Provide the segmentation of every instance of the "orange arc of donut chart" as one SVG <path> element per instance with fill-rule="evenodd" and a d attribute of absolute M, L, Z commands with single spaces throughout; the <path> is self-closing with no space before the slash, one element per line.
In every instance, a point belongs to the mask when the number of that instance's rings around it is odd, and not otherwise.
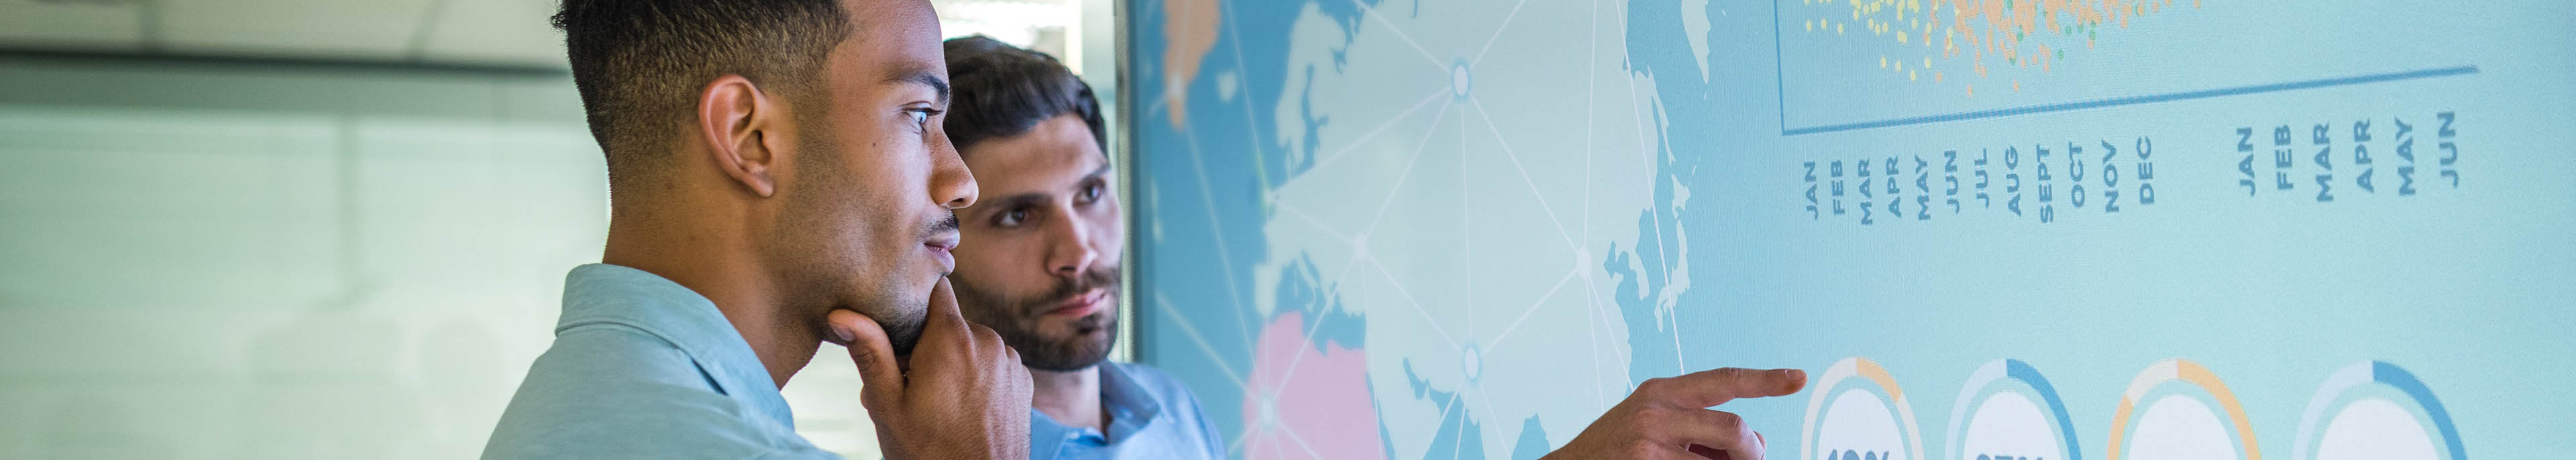
<path fill-rule="evenodd" d="M 2136 378 L 2124 394 L 2117 408 L 2107 445 L 2108 451 L 2106 456 L 2107 460 L 2122 460 L 2123 446 L 2128 422 L 2138 399 L 2158 384 L 2177 380 L 2196 385 L 2211 395 L 2227 412 L 2235 429 L 2246 460 L 2262 460 L 2255 438 L 2242 406 L 2232 393 L 2216 375 L 2197 362 L 2181 359 L 2169 359 L 2152 364 Z"/>

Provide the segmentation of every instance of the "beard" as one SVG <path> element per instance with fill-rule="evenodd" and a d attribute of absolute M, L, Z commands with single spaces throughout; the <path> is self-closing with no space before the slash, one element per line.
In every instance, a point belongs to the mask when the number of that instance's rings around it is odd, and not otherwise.
<path fill-rule="evenodd" d="M 1016 297 L 977 285 L 964 277 L 951 275 L 950 280 L 967 318 L 994 330 L 1007 344 L 1020 352 L 1024 366 L 1034 370 L 1063 372 L 1087 369 L 1103 361 L 1116 340 L 1117 310 L 1112 305 L 1074 320 L 1071 325 L 1072 333 L 1066 336 L 1050 336 L 1042 331 L 1043 309 L 1099 289 L 1105 289 L 1112 295 L 1118 295 L 1120 269 L 1115 265 L 1089 269 L 1074 278 L 1058 278 L 1053 288 L 1041 295 Z"/>

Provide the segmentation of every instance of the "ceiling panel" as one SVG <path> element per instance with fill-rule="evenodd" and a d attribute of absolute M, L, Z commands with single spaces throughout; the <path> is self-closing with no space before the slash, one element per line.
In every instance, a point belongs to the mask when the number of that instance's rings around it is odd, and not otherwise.
<path fill-rule="evenodd" d="M 170 50 L 356 58 L 404 58 L 415 35 L 420 32 L 433 0 L 160 0 L 159 28 L 164 44 Z"/>
<path fill-rule="evenodd" d="M 556 2 L 551 0 L 442 0 L 448 2 L 430 23 L 430 30 L 423 44 L 422 55 L 426 60 L 503 63 L 550 66 L 564 66 L 564 58 L 561 34 L 550 27 L 549 18 L 556 10 Z"/>
<path fill-rule="evenodd" d="M 134 49 L 142 42 L 141 9 L 134 3 L 117 1 L 8 0 L 0 0 L 0 43 L 13 47 L 92 51 Z"/>
<path fill-rule="evenodd" d="M 558 0 L 0 0 L 0 47 L 23 50 L 263 57 L 558 68 L 564 67 L 561 37 L 547 22 Z M 1074 0 L 933 0 L 950 35 L 989 34 L 1005 41 L 1063 55 L 1067 29 L 1079 15 Z"/>

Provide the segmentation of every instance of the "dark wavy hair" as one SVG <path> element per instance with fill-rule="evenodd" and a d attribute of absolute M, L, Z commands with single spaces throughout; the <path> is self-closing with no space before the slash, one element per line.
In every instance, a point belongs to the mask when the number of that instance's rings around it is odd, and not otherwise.
<path fill-rule="evenodd" d="M 983 35 L 947 39 L 942 45 L 955 96 L 944 122 L 944 131 L 960 153 L 978 142 L 1023 134 L 1042 121 L 1066 114 L 1075 114 L 1085 122 L 1102 151 L 1107 152 L 1105 127 L 1099 104 L 1091 88 L 1056 59 L 1045 54 L 1017 47 Z"/>

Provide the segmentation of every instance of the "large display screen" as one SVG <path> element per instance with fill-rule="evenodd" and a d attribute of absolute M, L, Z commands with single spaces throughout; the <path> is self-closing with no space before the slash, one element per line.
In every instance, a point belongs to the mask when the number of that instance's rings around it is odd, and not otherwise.
<path fill-rule="evenodd" d="M 2576 4 L 2558 1 L 1948 0 L 1133 0 L 1126 5 L 1135 184 L 1136 318 L 1141 358 L 1191 385 L 1239 458 L 1532 458 L 1566 442 L 1643 380 L 1721 366 L 1806 368 L 1811 386 L 1795 396 L 1727 403 L 1771 439 L 1770 457 L 1815 460 L 2467 459 L 2561 457 L 2576 445 L 2576 403 L 2563 396 L 2576 344 L 2576 44 Z"/>

